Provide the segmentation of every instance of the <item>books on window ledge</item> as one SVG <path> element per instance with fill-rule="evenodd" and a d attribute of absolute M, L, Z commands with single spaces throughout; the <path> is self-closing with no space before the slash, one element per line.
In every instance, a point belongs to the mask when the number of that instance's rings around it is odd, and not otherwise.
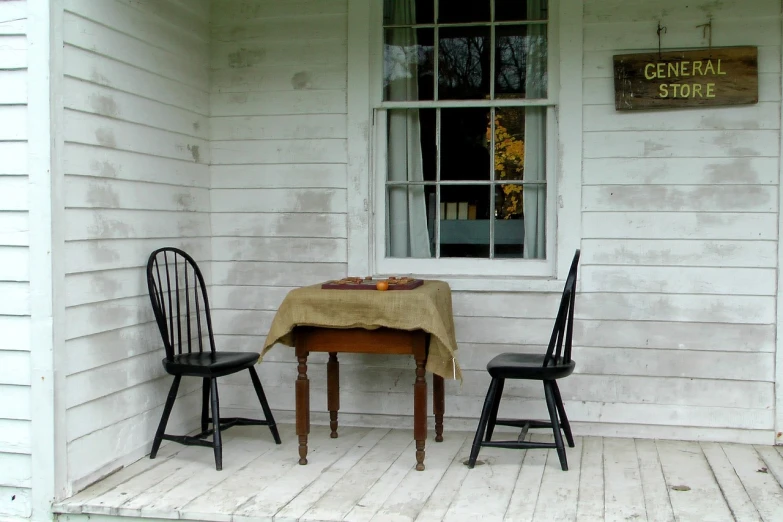
<path fill-rule="evenodd" d="M 440 202 L 440 215 L 442 220 L 473 220 L 477 219 L 477 209 L 476 205 L 465 202 Z"/>

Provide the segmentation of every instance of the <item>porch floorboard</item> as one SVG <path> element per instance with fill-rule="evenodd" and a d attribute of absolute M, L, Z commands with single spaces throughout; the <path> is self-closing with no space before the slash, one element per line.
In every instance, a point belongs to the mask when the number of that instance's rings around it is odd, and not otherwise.
<path fill-rule="evenodd" d="M 224 433 L 224 471 L 216 472 L 211 449 L 165 444 L 156 460 L 142 459 L 54 506 L 63 521 L 100 520 L 108 522 L 116 517 L 224 522 L 297 521 L 535 521 L 566 520 L 581 521 L 640 520 L 658 521 L 689 520 L 783 520 L 783 455 L 778 447 L 716 443 L 587 437 L 577 437 L 575 448 L 568 448 L 569 472 L 561 472 L 555 449 L 522 450 L 482 449 L 477 466 L 470 471 L 466 465 L 473 433 L 445 431 L 443 444 L 428 440 L 424 472 L 416 472 L 412 431 L 400 429 L 341 427 L 339 439 L 330 439 L 328 426 L 312 426 L 307 466 L 299 466 L 293 425 L 282 425 L 280 429 L 283 445 L 275 446 L 267 428 L 259 426 L 237 427 Z M 533 440 L 552 438 L 537 433 Z M 495 439 L 509 435 L 499 431 Z"/>

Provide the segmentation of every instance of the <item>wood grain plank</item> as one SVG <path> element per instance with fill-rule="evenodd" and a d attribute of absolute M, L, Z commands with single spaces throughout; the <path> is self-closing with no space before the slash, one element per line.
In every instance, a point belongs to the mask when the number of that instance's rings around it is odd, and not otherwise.
<path fill-rule="evenodd" d="M 549 449 L 546 464 L 541 483 L 541 489 L 538 496 L 535 509 L 534 519 L 558 521 L 570 521 L 576 519 L 582 452 L 582 440 L 576 436 L 574 448 L 566 447 L 569 468 L 568 472 L 563 472 L 555 449 Z M 555 441 L 548 433 L 545 437 L 548 442 Z"/>
<path fill-rule="evenodd" d="M 720 443 L 701 442 L 700 446 L 721 489 L 722 494 L 735 518 L 739 520 L 758 521 L 762 520 L 752 502 L 742 482 L 729 461 Z"/>
<path fill-rule="evenodd" d="M 342 459 L 346 458 L 367 440 L 373 430 L 368 428 L 341 427 L 338 439 L 328 439 L 326 431 L 319 431 L 319 440 L 312 440 L 316 445 L 316 451 L 311 445 L 308 457 L 308 465 L 304 467 L 295 466 L 279 476 L 274 482 L 269 484 L 250 500 L 239 507 L 232 515 L 232 520 L 238 522 L 255 520 L 274 517 L 277 512 L 284 508 L 319 478 L 322 474 L 326 473 Z"/>
<path fill-rule="evenodd" d="M 775 240 L 774 214 L 750 213 L 720 213 L 692 212 L 672 213 L 644 212 L 584 212 L 583 217 L 583 239 L 665 239 L 714 240 Z"/>
<path fill-rule="evenodd" d="M 276 513 L 276 518 L 282 520 L 298 520 L 315 507 L 322 498 L 340 481 L 350 472 L 355 469 L 368 453 L 376 447 L 382 439 L 391 433 L 389 429 L 375 428 L 362 438 L 353 450 L 347 453 L 306 487 L 292 500 Z"/>
<path fill-rule="evenodd" d="M 576 522 L 600 522 L 604 520 L 605 506 L 604 461 L 604 439 L 597 437 L 581 437 L 582 445 L 582 453 L 580 465 L 580 474 L 576 518 Z"/>
<path fill-rule="evenodd" d="M 505 514 L 513 493 L 514 482 L 518 475 L 524 452 L 498 448 L 487 447 L 481 449 L 478 460 L 482 462 L 472 469 L 468 469 L 465 477 L 456 496 L 443 517 L 443 521 L 474 519 L 478 518 L 489 521 L 503 520 Z M 483 503 L 474 502 L 475 498 L 483 498 Z"/>
<path fill-rule="evenodd" d="M 407 458 L 404 462 L 407 467 L 407 473 L 399 485 L 388 492 L 388 496 L 371 519 L 376 522 L 411 522 L 415 521 L 452 465 L 459 465 L 471 439 L 467 433 L 449 432 L 444 436 L 444 442 L 435 444 L 429 441 L 426 450 L 426 469 L 421 472 L 411 470 Z"/>
<path fill-rule="evenodd" d="M 724 267 L 773 268 L 775 264 L 775 241 L 682 240 L 639 240 L 617 239 L 587 239 L 582 241 L 583 251 L 581 263 L 583 267 L 594 264 L 608 266 L 630 265 L 696 267 Z"/>
<path fill-rule="evenodd" d="M 644 496 L 645 507 L 647 519 L 651 522 L 671 522 L 675 521 L 667 486 L 663 474 L 655 443 L 651 440 L 636 439 L 635 443 Z"/>
<path fill-rule="evenodd" d="M 655 441 L 666 483 L 668 487 L 675 520 L 685 519 L 690 520 L 703 519 L 704 515 L 708 514 L 710 520 L 732 520 L 731 512 L 721 492 L 718 484 L 710 471 L 709 465 L 699 445 L 695 443 L 672 441 Z"/>
<path fill-rule="evenodd" d="M 604 443 L 604 474 L 606 478 L 605 487 L 605 520 L 617 520 L 642 519 L 648 517 L 645 508 L 645 500 L 635 443 L 633 439 L 623 439 L 605 438 Z"/>
<path fill-rule="evenodd" d="M 412 452 L 408 451 L 412 442 L 411 433 L 404 431 L 393 430 L 368 452 L 348 471 L 311 507 L 302 515 L 301 520 L 321 520 L 326 517 L 337 517 L 342 520 L 347 516 L 355 504 L 371 490 L 378 481 L 382 479 L 396 460 L 404 454 L 408 457 L 408 461 L 411 466 L 415 463 Z"/>
<path fill-rule="evenodd" d="M 743 486 L 754 506 L 763 520 L 773 520 L 783 514 L 783 488 L 765 466 L 762 459 L 751 445 L 721 444 L 721 448 Z"/>

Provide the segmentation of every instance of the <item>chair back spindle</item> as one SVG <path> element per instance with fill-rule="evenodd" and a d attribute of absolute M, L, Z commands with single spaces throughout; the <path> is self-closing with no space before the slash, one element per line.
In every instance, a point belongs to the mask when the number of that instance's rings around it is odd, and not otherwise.
<path fill-rule="evenodd" d="M 206 287 L 203 275 L 193 258 L 182 250 L 170 246 L 153 251 L 149 258 L 147 266 L 147 281 L 150 298 L 156 322 L 163 340 L 167 359 L 171 361 L 176 355 L 205 351 L 204 333 L 202 329 L 202 313 L 206 325 L 209 350 L 214 354 L 215 346 Z"/>
<path fill-rule="evenodd" d="M 581 251 L 577 249 L 572 262 L 565 285 L 552 334 L 550 340 L 544 360 L 543 366 L 562 364 L 569 364 L 571 360 L 574 312 L 577 277 L 577 269 Z"/>

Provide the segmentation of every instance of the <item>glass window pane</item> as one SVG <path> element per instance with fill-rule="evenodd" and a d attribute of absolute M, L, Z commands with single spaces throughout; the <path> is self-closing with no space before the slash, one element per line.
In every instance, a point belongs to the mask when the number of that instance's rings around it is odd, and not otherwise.
<path fill-rule="evenodd" d="M 497 108 L 495 115 L 495 140 L 494 157 L 495 179 L 501 182 L 495 189 L 495 257 L 518 257 L 522 255 L 526 258 L 545 259 L 546 185 L 546 124 L 547 110 L 544 106 L 525 108 Z M 520 251 L 510 239 L 521 233 L 525 243 Z M 504 221 L 522 221 L 520 227 L 501 223 Z M 501 183 L 515 180 L 524 180 L 526 184 Z"/>
<path fill-rule="evenodd" d="M 439 151 L 441 162 L 440 179 L 446 181 L 489 181 L 491 165 L 489 137 L 490 110 L 486 108 L 465 108 L 463 109 L 441 109 L 441 120 L 440 145 Z"/>
<path fill-rule="evenodd" d="M 548 17 L 548 9 L 547 0 L 495 0 L 495 21 L 514 21 L 537 20 L 546 20 Z"/>
<path fill-rule="evenodd" d="M 495 112 L 495 120 L 494 125 L 495 133 L 494 158 L 495 180 L 500 181 L 519 180 L 523 179 L 525 155 L 525 108 L 497 108 Z"/>
<path fill-rule="evenodd" d="M 434 0 L 384 0 L 384 25 L 423 24 L 429 24 L 434 22 Z"/>
<path fill-rule="evenodd" d="M 523 187 L 519 185 L 505 184 L 495 186 L 495 198 L 496 218 L 494 222 L 494 241 L 495 247 L 494 258 L 522 258 L 524 254 L 525 223 L 523 213 Z"/>
<path fill-rule="evenodd" d="M 439 36 L 439 51 L 438 94 L 440 99 L 486 99 L 490 92 L 490 62 L 491 56 L 489 27 L 454 27 L 440 29 Z"/>
<path fill-rule="evenodd" d="M 473 0 L 465 2 L 450 0 L 441 0 L 439 3 L 438 23 L 458 23 L 481 22 L 490 22 L 490 0 Z"/>
<path fill-rule="evenodd" d="M 547 41 L 546 26 L 542 24 L 514 26 L 497 26 L 496 31 L 496 47 L 495 54 L 496 58 L 495 87 L 496 98 L 547 98 Z"/>
<path fill-rule="evenodd" d="M 489 202 L 490 185 L 455 186 L 441 185 L 441 219 L 440 240 L 441 246 L 440 257 L 458 257 L 489 258 L 489 233 L 490 229 Z"/>
<path fill-rule="evenodd" d="M 420 183 L 428 181 L 434 182 L 436 177 L 435 109 L 404 109 L 387 111 L 387 180 L 396 183 Z M 387 187 L 387 223 L 386 252 L 388 257 L 404 257 L 427 258 L 435 255 L 434 242 L 435 205 L 436 189 L 434 185 L 426 186 L 419 185 L 411 186 L 402 185 Z"/>
<path fill-rule="evenodd" d="M 407 101 L 432 100 L 434 87 L 434 31 L 430 29 L 395 28 L 385 30 L 384 59 L 384 101 Z"/>
<path fill-rule="evenodd" d="M 435 186 L 391 186 L 387 188 L 387 222 L 386 253 L 387 257 L 406 258 L 430 258 L 435 256 L 435 248 L 434 244 L 435 236 L 434 228 L 436 220 L 435 207 L 436 190 Z"/>

